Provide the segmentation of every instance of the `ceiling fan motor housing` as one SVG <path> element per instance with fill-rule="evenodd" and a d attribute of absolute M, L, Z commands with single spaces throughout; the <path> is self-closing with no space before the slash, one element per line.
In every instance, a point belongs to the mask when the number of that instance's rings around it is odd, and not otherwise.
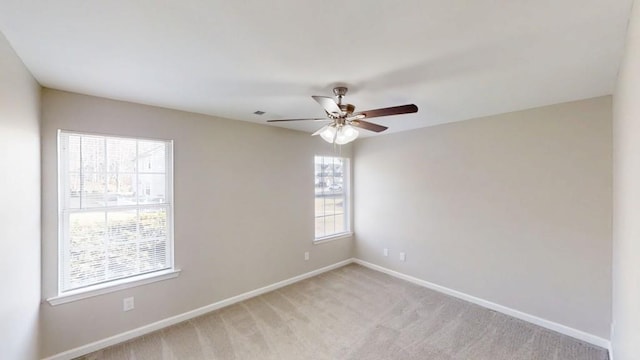
<path fill-rule="evenodd" d="M 340 109 L 348 115 L 352 114 L 354 112 L 355 108 L 355 106 L 351 104 L 340 104 Z"/>
<path fill-rule="evenodd" d="M 346 94 L 348 90 L 348 88 L 343 86 L 339 86 L 334 88 L 333 91 L 334 95 L 338 98 L 337 104 L 341 110 L 341 111 L 345 113 L 343 116 L 345 115 L 349 115 L 353 113 L 355 109 L 355 106 L 351 104 L 342 104 L 342 99 Z"/>
<path fill-rule="evenodd" d="M 335 96 L 340 98 L 341 97 L 347 94 L 348 88 L 343 86 L 338 86 L 340 87 L 335 87 L 333 90 L 333 94 L 334 92 Z"/>

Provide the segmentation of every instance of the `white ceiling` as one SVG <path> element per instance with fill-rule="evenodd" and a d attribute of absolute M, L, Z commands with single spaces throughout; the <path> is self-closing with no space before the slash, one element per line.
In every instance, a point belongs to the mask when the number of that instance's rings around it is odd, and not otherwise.
<path fill-rule="evenodd" d="M 0 29 L 38 81 L 47 87 L 260 123 L 273 118 L 322 117 L 323 109 L 311 99 L 310 95 L 331 95 L 331 88 L 338 82 L 351 87 L 346 99 L 360 110 L 414 103 L 421 109 L 417 114 L 378 118 L 374 122 L 389 126 L 388 133 L 612 93 L 623 48 L 631 0 L 456 0 L 354 1 L 254 0 L 126 0 L 104 1 L 70 0 L 0 0 Z M 314 122 L 277 123 L 284 127 L 311 132 L 320 126 Z M 263 116 L 252 115 L 255 110 L 267 111 Z"/>

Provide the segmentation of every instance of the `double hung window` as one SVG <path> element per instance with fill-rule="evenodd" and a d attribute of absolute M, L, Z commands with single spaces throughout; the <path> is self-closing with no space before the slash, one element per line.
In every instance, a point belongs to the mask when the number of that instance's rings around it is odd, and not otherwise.
<path fill-rule="evenodd" d="M 154 273 L 173 269 L 172 192 L 172 141 L 166 141 L 107 136 L 59 131 L 59 294 L 88 290 L 139 279 Z"/>
<path fill-rule="evenodd" d="M 315 240 L 321 240 L 333 237 L 344 235 L 350 232 L 349 213 L 349 159 L 340 157 L 322 156 L 315 156 Z"/>

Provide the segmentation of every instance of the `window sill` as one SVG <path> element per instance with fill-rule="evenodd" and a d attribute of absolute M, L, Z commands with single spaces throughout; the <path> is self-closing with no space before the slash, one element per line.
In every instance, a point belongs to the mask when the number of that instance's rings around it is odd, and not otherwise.
<path fill-rule="evenodd" d="M 333 241 L 346 238 L 352 237 L 354 234 L 353 232 L 348 232 L 346 233 L 342 233 L 326 237 L 314 239 L 313 244 L 319 244 Z"/>
<path fill-rule="evenodd" d="M 169 269 L 165 270 L 133 277 L 113 281 L 106 284 L 101 284 L 67 292 L 63 294 L 46 299 L 50 305 L 54 306 L 79 300 L 130 288 L 165 280 L 177 277 L 181 270 L 179 269 Z"/>

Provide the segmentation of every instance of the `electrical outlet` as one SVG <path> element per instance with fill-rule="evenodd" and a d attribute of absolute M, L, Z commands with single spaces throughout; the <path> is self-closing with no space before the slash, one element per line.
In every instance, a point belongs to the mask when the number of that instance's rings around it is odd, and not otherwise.
<path fill-rule="evenodd" d="M 389 250 L 388 248 L 384 248 L 383 250 L 383 254 L 386 258 L 389 254 Z"/>
<path fill-rule="evenodd" d="M 400 261 L 404 261 L 403 262 L 406 260 L 406 256 L 405 252 L 400 252 L 399 257 L 400 257 Z"/>
<path fill-rule="evenodd" d="M 304 253 L 304 258 L 305 260 L 309 260 L 309 253 L 308 251 Z"/>
<path fill-rule="evenodd" d="M 134 303 L 134 297 L 123 298 L 123 311 L 128 311 L 133 310 L 135 306 Z"/>

